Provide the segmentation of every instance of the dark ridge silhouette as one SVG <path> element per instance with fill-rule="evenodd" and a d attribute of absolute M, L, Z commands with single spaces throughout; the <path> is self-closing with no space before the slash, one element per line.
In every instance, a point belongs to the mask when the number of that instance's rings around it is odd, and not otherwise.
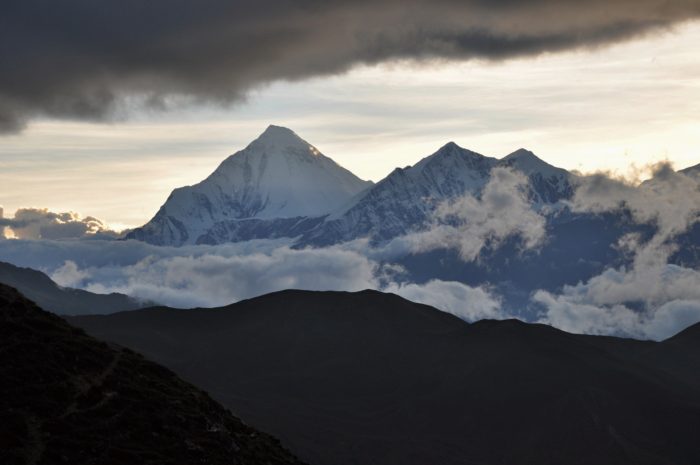
<path fill-rule="evenodd" d="M 127 349 L 110 346 L 93 338 L 54 315 L 43 311 L 11 288 L 0 284 L 0 461 L 3 465 L 36 464 L 105 465 L 120 464 L 149 465 L 182 464 L 249 464 L 300 464 L 277 440 L 246 425 L 202 391 L 183 381 L 170 371 Z"/>
<path fill-rule="evenodd" d="M 8 263 L 0 262 L 0 283 L 7 285 L 14 288 L 46 310 L 58 314 L 104 314 L 137 309 L 156 305 L 152 302 L 140 301 L 123 294 L 114 293 L 108 294 L 97 294 L 78 289 L 66 288 L 59 286 L 47 275 L 34 269 L 18 267 Z"/>
<path fill-rule="evenodd" d="M 302 459 L 317 465 L 471 464 L 490 465 L 688 465 L 700 463 L 697 433 L 700 429 L 699 332 L 695 327 L 663 343 L 569 334 L 548 326 L 527 324 L 515 320 L 468 323 L 428 306 L 413 303 L 394 295 L 368 291 L 358 293 L 282 291 L 217 309 L 177 310 L 160 307 L 105 316 L 76 317 L 69 320 L 98 337 L 136 349 L 203 388 L 251 424 L 273 434 Z"/>

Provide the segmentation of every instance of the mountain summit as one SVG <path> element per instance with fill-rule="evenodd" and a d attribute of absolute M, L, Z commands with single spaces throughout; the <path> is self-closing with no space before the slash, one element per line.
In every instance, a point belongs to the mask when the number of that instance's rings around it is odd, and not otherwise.
<path fill-rule="evenodd" d="M 288 128 L 270 125 L 261 135 L 244 149 L 230 156 L 205 180 L 195 185 L 175 189 L 151 221 L 126 236 L 160 245 L 181 245 L 212 242 L 212 235 L 223 229 L 229 236 L 232 229 L 243 227 L 260 227 L 263 221 L 268 228 L 270 220 L 287 226 L 308 217 L 317 217 L 332 212 L 358 193 L 371 185 L 340 166 Z"/>
<path fill-rule="evenodd" d="M 467 194 L 477 196 L 491 178 L 491 173 L 494 167 L 506 167 L 522 173 L 528 178 L 528 198 L 535 206 L 555 203 L 572 195 L 571 174 L 564 170 L 548 164 L 529 151 L 521 149 L 501 159 L 486 156 L 459 146 L 453 142 L 449 142 L 411 167 L 395 170 L 385 178 L 359 196 L 354 203 L 328 217 L 301 238 L 299 244 L 304 245 L 324 246 L 361 237 L 369 237 L 377 242 L 385 241 L 429 226 L 438 205 Z"/>
<path fill-rule="evenodd" d="M 278 153 L 285 155 L 291 150 L 296 150 L 301 154 L 305 154 L 310 153 L 314 155 L 318 154 L 315 148 L 300 137 L 296 133 L 290 129 L 285 127 L 273 125 L 269 125 L 263 133 L 249 145 L 249 148 L 265 151 L 278 151 Z"/>
<path fill-rule="evenodd" d="M 227 158 L 208 178 L 196 185 L 176 189 L 150 222 L 130 233 L 127 238 L 141 240 L 158 245 L 216 244 L 254 239 L 295 238 L 298 246 L 320 246 L 367 237 L 379 243 L 429 226 L 437 206 L 466 194 L 477 196 L 490 179 L 494 167 L 509 167 L 524 174 L 529 180 L 528 197 L 535 207 L 558 202 L 572 195 L 571 174 L 545 162 L 529 151 L 521 149 L 501 159 L 485 156 L 450 142 L 412 166 L 396 169 L 377 184 L 361 180 L 326 156 L 291 130 L 283 127 L 271 126 L 244 149 Z"/>
<path fill-rule="evenodd" d="M 517 171 L 524 173 L 529 179 L 529 197 L 532 202 L 541 204 L 550 203 L 554 203 L 563 198 L 570 197 L 573 193 L 573 188 L 571 184 L 572 174 L 565 170 L 549 164 L 538 157 L 532 152 L 526 149 L 521 148 L 505 157 L 499 161 L 499 166 L 509 167 Z"/>

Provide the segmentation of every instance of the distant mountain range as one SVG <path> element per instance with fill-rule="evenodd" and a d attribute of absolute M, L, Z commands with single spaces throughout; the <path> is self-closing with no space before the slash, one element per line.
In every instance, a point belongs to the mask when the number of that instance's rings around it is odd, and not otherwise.
<path fill-rule="evenodd" d="M 434 211 L 440 203 L 457 198 L 465 194 L 477 195 L 490 179 L 493 168 L 501 166 L 510 167 L 525 174 L 530 182 L 528 196 L 534 204 L 551 204 L 571 196 L 573 191 L 571 183 L 572 175 L 564 170 L 554 167 L 542 161 L 531 152 L 521 149 L 500 160 L 469 151 L 451 142 L 413 166 L 402 169 L 398 168 L 374 186 L 361 194 L 350 204 L 326 217 L 302 236 L 299 243 L 314 245 L 327 245 L 367 237 L 376 242 L 381 242 L 421 229 L 430 224 Z"/>
<path fill-rule="evenodd" d="M 654 223 L 638 225 L 624 210 L 599 214 L 571 212 L 565 201 L 573 196 L 576 185 L 581 179 L 578 175 L 546 163 L 528 150 L 520 149 L 501 159 L 485 156 L 450 143 L 412 166 L 396 169 L 376 184 L 364 182 L 320 154 L 317 149 L 286 128 L 271 126 L 243 151 L 230 156 L 209 178 L 197 185 L 175 190 L 154 218 L 144 226 L 131 232 L 127 237 L 159 245 L 218 244 L 256 239 L 289 238 L 294 247 L 323 247 L 359 239 L 369 239 L 371 245 L 379 247 L 390 243 L 392 239 L 434 227 L 437 207 L 468 194 L 479 199 L 495 168 L 510 168 L 526 177 L 525 195 L 531 208 L 543 217 L 546 225 L 546 240 L 536 251 L 524 250 L 518 236 L 509 237 L 495 248 L 485 247 L 479 254 L 478 260 L 464 261 L 456 250 L 397 250 L 385 262 L 401 265 L 406 274 L 399 279 L 421 283 L 434 279 L 458 281 L 472 286 L 488 285 L 499 293 L 507 310 L 528 319 L 537 309 L 529 309 L 531 293 L 539 289 L 556 291 L 564 285 L 585 282 L 608 268 L 630 266 L 630 258 L 616 246 L 622 237 L 631 233 L 646 237 L 653 233 Z M 700 265 L 700 225 L 677 237 L 680 246 L 669 263 L 692 267 Z M 700 173 L 699 165 L 681 171 L 691 176 Z"/>
<path fill-rule="evenodd" d="M 277 435 L 295 454 L 313 464 L 423 465 L 427 464 L 610 465 L 687 465 L 700 463 L 697 433 L 700 428 L 700 323 L 661 343 L 569 334 L 547 326 L 526 324 L 515 320 L 468 323 L 431 307 L 410 302 L 393 295 L 370 291 L 356 293 L 283 291 L 217 309 L 182 310 L 154 308 L 103 316 L 72 317 L 69 321 L 97 337 L 127 346 L 170 368 L 185 379 L 209 391 L 213 397 L 235 411 L 248 423 Z"/>
<path fill-rule="evenodd" d="M 43 311 L 12 288 L 0 284 L 0 461 L 3 465 L 54 464 L 88 465 L 93 464 L 124 464 L 295 465 L 302 465 L 272 437 L 246 425 L 202 391 L 183 381 L 170 371 L 125 348 L 111 346 L 93 338 L 54 315 Z"/>
<path fill-rule="evenodd" d="M 215 244 L 264 238 L 299 237 L 299 245 L 325 245 L 365 237 L 380 241 L 418 230 L 428 223 L 436 206 L 443 201 L 453 199 L 466 193 L 477 194 L 489 180 L 492 168 L 500 166 L 510 167 L 525 174 L 529 180 L 529 197 L 534 204 L 551 204 L 572 195 L 571 174 L 546 163 L 527 150 L 521 149 L 499 160 L 464 149 L 451 142 L 413 166 L 404 169 L 398 168 L 377 184 L 361 180 L 323 155 L 314 147 L 287 128 L 271 126 L 245 149 L 229 157 L 206 179 L 199 184 L 174 190 L 152 220 L 145 225 L 130 232 L 126 237 L 160 245 Z"/>
<path fill-rule="evenodd" d="M 207 179 L 195 185 L 176 189 L 149 223 L 128 233 L 126 237 L 161 246 L 212 245 L 256 239 L 286 238 L 294 248 L 324 247 L 359 239 L 369 239 L 370 246 L 383 247 L 396 238 L 435 227 L 437 208 L 466 194 L 479 198 L 496 168 L 510 168 L 526 177 L 525 195 L 531 208 L 545 219 L 546 240 L 534 250 L 525 250 L 517 233 L 498 242 L 495 248 L 486 243 L 475 260 L 464 260 L 455 248 L 427 249 L 400 245 L 372 258 L 381 264 L 399 265 L 401 273 L 392 279 L 420 284 L 436 279 L 461 282 L 471 286 L 487 286 L 501 297 L 504 310 L 530 321 L 540 310 L 531 302 L 531 294 L 540 289 L 557 292 L 564 286 L 585 282 L 610 268 L 630 267 L 632 258 L 616 245 L 629 233 L 645 239 L 654 234 L 655 223 L 639 224 L 624 210 L 598 214 L 573 212 L 566 206 L 581 178 L 577 174 L 552 166 L 523 148 L 501 159 L 485 156 L 449 143 L 412 166 L 398 168 L 376 184 L 359 179 L 287 128 L 271 126 L 244 149 L 228 157 Z M 60 313 L 113 312 L 151 305 L 121 295 L 97 296 L 55 286 L 44 276 L 31 277 L 28 270 L 9 270 L 0 265 L 0 281 L 13 285 L 47 309 Z M 678 246 L 668 263 L 695 269 L 700 265 L 700 223 L 674 238 Z M 681 171 L 692 176 L 700 176 L 700 164 Z"/>
<path fill-rule="evenodd" d="M 19 290 L 22 294 L 36 303 L 41 307 L 56 314 L 70 315 L 89 314 L 104 314 L 137 309 L 155 305 L 155 303 L 136 299 L 123 294 L 114 293 L 108 294 L 97 294 L 82 290 L 58 286 L 48 275 L 34 269 L 18 267 L 8 263 L 0 262 L 0 283 L 10 286 Z"/>

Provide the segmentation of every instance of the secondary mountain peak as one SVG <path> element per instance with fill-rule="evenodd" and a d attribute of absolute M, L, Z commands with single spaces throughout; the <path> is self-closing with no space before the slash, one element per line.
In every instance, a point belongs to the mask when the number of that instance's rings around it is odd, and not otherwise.
<path fill-rule="evenodd" d="M 529 179 L 528 196 L 533 203 L 555 203 L 560 200 L 570 197 L 573 193 L 573 188 L 571 184 L 572 174 L 564 169 L 556 167 L 546 162 L 538 157 L 532 152 L 524 148 L 520 148 L 498 161 L 497 166 L 509 167 L 526 175 Z"/>
<path fill-rule="evenodd" d="M 450 141 L 438 149 L 433 155 L 438 156 L 447 156 L 454 155 L 471 157 L 484 158 L 488 158 L 483 155 L 471 150 L 462 147 L 453 141 Z"/>
<path fill-rule="evenodd" d="M 414 173 L 418 173 L 434 169 L 451 171 L 455 169 L 459 171 L 466 170 L 489 171 L 492 167 L 496 160 L 460 146 L 454 142 L 451 141 L 441 147 L 431 155 L 424 158 L 409 169 Z"/>
<path fill-rule="evenodd" d="M 533 159 L 540 160 L 533 152 L 524 148 L 520 148 L 503 158 L 506 159 Z"/>
<path fill-rule="evenodd" d="M 491 170 L 498 160 L 463 148 L 453 142 L 449 142 L 433 153 L 412 166 L 395 170 L 388 176 L 358 197 L 355 203 L 338 213 L 333 215 L 301 238 L 300 244 L 325 245 L 355 239 L 359 237 L 370 237 L 376 241 L 384 241 L 420 229 L 430 222 L 434 211 L 441 202 L 458 197 L 466 193 L 477 194 L 489 180 Z"/>
<path fill-rule="evenodd" d="M 523 148 L 521 148 L 511 153 L 501 160 L 501 164 L 512 167 L 527 174 L 540 173 L 545 177 L 561 175 L 567 172 L 548 163 L 536 156 L 533 152 Z"/>

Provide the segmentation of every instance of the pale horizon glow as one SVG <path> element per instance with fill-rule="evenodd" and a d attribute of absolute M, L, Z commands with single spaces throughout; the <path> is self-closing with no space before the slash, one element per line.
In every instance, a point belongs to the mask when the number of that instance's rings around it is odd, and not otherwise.
<path fill-rule="evenodd" d="M 202 181 L 227 156 L 244 147 L 270 124 L 288 126 L 326 155 L 364 179 L 380 180 L 396 167 L 411 165 L 450 141 L 483 154 L 500 158 L 521 147 L 530 149 L 547 162 L 563 168 L 585 172 L 607 170 L 622 174 L 657 161 L 670 160 L 678 169 L 700 163 L 700 58 L 696 50 L 700 39 L 700 22 L 682 25 L 671 32 L 600 49 L 544 55 L 499 63 L 485 62 L 396 63 L 355 69 L 347 74 L 290 83 L 282 82 L 257 90 L 244 102 L 232 108 L 185 108 L 167 114 L 136 112 L 129 121 L 107 124 L 44 120 L 33 122 L 23 133 L 0 137 L 0 202 L 7 217 L 20 207 L 48 208 L 53 211 L 74 211 L 96 217 L 116 228 L 142 225 L 152 217 L 173 188 Z"/>

